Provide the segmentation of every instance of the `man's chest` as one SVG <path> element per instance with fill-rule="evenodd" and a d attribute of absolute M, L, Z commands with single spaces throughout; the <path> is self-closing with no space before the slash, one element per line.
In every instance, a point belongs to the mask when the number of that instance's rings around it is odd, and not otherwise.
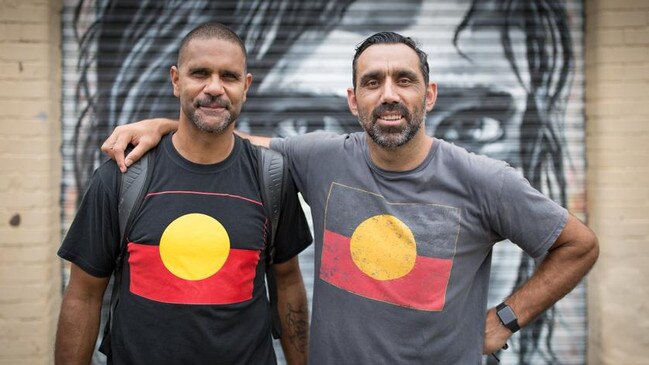
<path fill-rule="evenodd" d="M 150 244 L 159 244 L 163 238 L 173 236 L 190 244 L 198 237 L 212 237 L 219 240 L 225 240 L 230 247 L 246 249 L 263 249 L 265 244 L 266 224 L 266 217 L 256 182 L 222 174 L 177 176 L 172 170 L 155 176 L 148 190 L 129 237 L 129 241 Z"/>

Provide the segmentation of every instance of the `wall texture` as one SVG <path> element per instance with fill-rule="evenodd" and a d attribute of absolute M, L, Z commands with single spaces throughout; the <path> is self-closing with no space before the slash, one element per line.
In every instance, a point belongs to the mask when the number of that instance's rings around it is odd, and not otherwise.
<path fill-rule="evenodd" d="M 602 250 L 600 260 L 588 279 L 588 364 L 646 364 L 649 357 L 649 289 L 649 163 L 649 99 L 646 95 L 649 84 L 649 3 L 645 0 L 589 0 L 585 2 L 586 147 L 588 161 L 587 176 L 587 213 L 590 225 L 599 236 Z M 0 364 L 50 364 L 61 289 L 61 265 L 55 254 L 60 241 L 61 177 L 60 139 L 61 7 L 60 0 L 0 0 Z"/>
<path fill-rule="evenodd" d="M 589 364 L 649 364 L 649 254 L 649 129 L 649 3 L 645 0 L 588 0 L 586 6 L 586 102 L 588 161 L 588 173 L 587 180 L 589 223 L 600 239 L 601 251 L 599 261 L 588 280 L 589 308 Z"/>
<path fill-rule="evenodd" d="M 0 5 L 0 364 L 52 364 L 52 346 L 61 292 L 61 266 L 54 253 L 60 242 L 60 150 L 60 5 L 57 1 L 39 0 L 1 0 Z"/>

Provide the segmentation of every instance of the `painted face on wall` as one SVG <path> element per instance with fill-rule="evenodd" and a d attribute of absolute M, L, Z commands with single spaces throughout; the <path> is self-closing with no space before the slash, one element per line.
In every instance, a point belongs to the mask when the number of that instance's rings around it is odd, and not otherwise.
<path fill-rule="evenodd" d="M 178 66 L 172 66 L 170 71 L 173 87 L 174 95 L 180 99 L 181 109 L 180 121 L 189 121 L 200 130 L 212 133 L 219 133 L 227 129 L 239 116 L 253 76 L 246 73 L 244 53 L 236 43 L 216 38 L 204 39 L 199 38 L 190 41 L 182 52 Z"/>
<path fill-rule="evenodd" d="M 432 85 L 429 89 L 419 68 L 419 60 L 415 52 L 406 45 L 402 44 L 377 44 L 369 47 L 362 52 L 357 61 L 356 89 L 349 88 L 347 92 L 349 106 L 352 113 L 357 116 L 362 127 L 376 144 L 384 148 L 394 148 L 402 146 L 408 142 L 420 131 L 425 119 L 426 111 L 431 109 L 434 102 L 435 91 Z"/>
<path fill-rule="evenodd" d="M 132 0 L 80 1 L 65 0 L 64 5 L 64 98 L 63 119 L 64 187 L 64 208 L 69 219 L 73 216 L 74 203 L 100 160 L 97 147 L 115 125 L 153 117 L 178 117 L 178 100 L 169 93 L 168 80 L 161 69 L 177 61 L 173 45 L 179 43 L 182 34 L 204 21 L 231 22 L 249 46 L 249 68 L 258 80 L 243 112 L 239 115 L 246 93 L 239 88 L 224 87 L 224 92 L 204 91 L 184 74 L 175 93 L 181 100 L 183 112 L 205 128 L 226 126 L 236 119 L 239 129 L 259 134 L 285 136 L 323 129 L 335 132 L 359 131 L 358 119 L 349 111 L 347 96 L 351 81 L 354 46 L 370 35 L 382 31 L 395 31 L 418 40 L 429 57 L 431 81 L 438 82 L 439 93 L 434 109 L 420 118 L 414 116 L 417 104 L 401 102 L 405 109 L 396 110 L 410 122 L 425 118 L 426 133 L 521 167 L 521 151 L 528 150 L 527 163 L 540 161 L 543 168 L 553 165 L 545 160 L 561 161 L 566 150 L 556 146 L 569 147 L 576 157 L 570 190 L 573 208 L 583 209 L 584 164 L 583 159 L 583 86 L 578 82 L 565 114 L 561 108 L 560 128 L 567 131 L 565 140 L 545 140 L 540 143 L 522 134 L 526 124 L 538 117 L 530 106 L 547 96 L 547 85 L 537 85 L 538 94 L 533 94 L 532 80 L 550 80 L 550 89 L 557 81 L 537 72 L 531 75 L 527 65 L 526 39 L 531 42 L 530 52 L 538 54 L 529 64 L 550 66 L 556 69 L 567 49 L 560 44 L 563 39 L 572 37 L 576 63 L 567 76 L 583 77 L 583 1 L 571 0 L 552 1 L 438 0 L 405 0 L 397 2 L 378 2 L 374 0 L 347 0 L 318 2 L 321 10 L 334 9 L 325 14 L 314 12 L 310 2 L 288 1 L 293 12 L 262 6 L 223 7 L 223 2 L 188 1 L 182 12 L 169 1 L 152 8 L 147 3 Z M 512 273 L 520 265 L 519 273 L 526 273 L 532 265 L 513 251 L 514 245 L 495 245 L 493 261 L 507 268 L 491 270 L 493 287 L 488 291 L 492 305 L 510 293 L 516 278 Z M 566 362 L 583 363 L 585 328 L 583 300 L 577 298 L 577 324 L 570 323 L 569 337 L 575 339 L 572 344 L 560 343 Z M 373 116 L 376 106 L 363 97 L 357 109 L 367 123 L 379 120 Z M 223 83 L 223 69 L 215 68 L 206 77 Z M 520 75 L 520 80 L 505 55 L 506 46 L 510 48 Z M 539 60 L 539 55 L 553 50 L 562 54 L 552 59 Z M 310 254 L 300 254 L 304 268 L 314 265 Z M 383 120 L 377 134 L 394 135 Z M 530 177 L 539 176 L 533 165 L 522 170 Z M 460 24 L 467 25 L 460 33 L 456 47 L 452 41 Z M 505 352 L 506 363 L 533 363 L 508 359 L 516 352 Z M 553 333 L 560 340 L 567 336 L 538 327 L 538 333 Z M 507 44 L 501 38 L 506 24 L 511 43 Z M 397 130 L 402 133 L 408 125 L 399 120 Z M 532 4 L 543 11 L 525 11 Z M 84 42 L 76 45 L 80 28 Z M 378 110 L 387 119 L 397 117 Z M 544 353 L 543 363 L 554 358 Z M 567 101 L 565 93 L 559 97 L 561 104 Z M 531 353 L 538 347 L 534 344 L 526 349 Z M 100 27 L 87 21 L 97 18 Z M 556 131 L 539 130 L 549 135 Z"/>
<path fill-rule="evenodd" d="M 259 89 L 259 93 L 309 94 L 318 96 L 333 95 L 343 96 L 350 84 L 351 66 L 355 45 L 377 31 L 398 29 L 399 33 L 420 41 L 424 51 L 428 53 L 431 68 L 430 79 L 438 84 L 439 93 L 435 108 L 426 115 L 426 133 L 466 147 L 475 152 L 506 160 L 517 166 L 519 146 L 519 127 L 526 105 L 526 90 L 514 73 L 504 54 L 500 39 L 499 30 L 486 28 L 474 33 L 469 30 L 461 34 L 457 48 L 452 44 L 456 28 L 461 22 L 470 6 L 470 2 L 465 0 L 442 6 L 437 2 L 423 2 L 407 23 L 401 19 L 396 26 L 390 27 L 383 25 L 387 20 L 395 18 L 386 15 L 390 10 L 381 6 L 383 23 L 372 22 L 372 18 L 366 16 L 367 25 L 359 24 L 359 18 L 347 19 L 360 12 L 353 13 L 354 9 L 374 9 L 367 1 L 357 1 L 344 17 L 340 27 L 335 29 L 311 51 L 304 53 L 304 45 L 311 45 L 308 41 L 299 41 L 285 57 L 287 67 L 271 71 Z M 339 120 L 340 126 L 327 119 L 313 129 L 323 128 L 338 132 L 351 129 L 345 123 L 351 122 Z M 524 52 L 522 39 L 516 38 L 513 46 L 515 52 Z M 308 130 L 303 124 L 295 123 L 298 134 Z M 279 134 L 287 135 L 283 129 Z M 329 70 L 324 76 L 323 70 Z M 286 123 L 281 127 L 286 129 Z"/>
<path fill-rule="evenodd" d="M 469 7 L 469 1 L 459 1 L 449 9 L 443 9 L 428 2 L 423 3 L 422 13 L 427 17 L 422 16 L 414 27 L 410 29 L 413 38 L 421 40 L 424 51 L 428 53 L 431 70 L 431 79 L 436 81 L 440 90 L 437 104 L 434 111 L 427 116 L 427 133 L 465 147 L 472 151 L 510 162 L 514 165 L 519 165 L 520 135 L 519 129 L 526 108 L 527 94 L 525 87 L 517 77 L 505 55 L 504 48 L 500 40 L 501 30 L 492 27 L 470 28 L 460 33 L 456 47 L 452 41 L 455 37 L 456 29 Z M 516 54 L 525 55 L 525 46 L 522 32 L 518 32 L 511 45 Z M 527 72 L 524 65 L 519 65 L 523 74 Z"/>

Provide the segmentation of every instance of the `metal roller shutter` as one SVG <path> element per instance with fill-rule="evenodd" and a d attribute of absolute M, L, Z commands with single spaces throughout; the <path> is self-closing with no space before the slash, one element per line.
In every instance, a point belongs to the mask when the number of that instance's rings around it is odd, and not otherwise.
<path fill-rule="evenodd" d="M 533 185 L 584 219 L 585 209 L 583 2 L 576 0 L 505 0 L 477 1 L 433 0 L 375 1 L 329 0 L 209 1 L 63 0 L 63 77 L 62 134 L 63 174 L 61 203 L 63 210 L 62 234 L 68 227 L 91 174 L 102 158 L 98 148 L 114 126 L 156 116 L 178 117 L 178 103 L 172 93 L 168 75 L 169 66 L 175 63 L 177 45 L 190 28 L 208 20 L 228 24 L 244 38 L 249 52 L 249 71 L 255 76 L 238 128 L 258 134 L 285 136 L 320 129 L 344 132 L 360 128 L 348 111 L 345 96 L 351 84 L 351 63 L 355 44 L 376 31 L 392 30 L 417 39 L 429 55 L 430 79 L 438 83 L 439 95 L 435 109 L 427 116 L 427 132 L 477 152 L 505 160 L 520 169 Z M 528 331 L 514 339 L 512 349 L 501 354 L 502 364 L 582 364 L 586 362 L 586 291 L 583 284 L 556 305 L 536 328 L 537 338 Z M 494 250 L 489 305 L 495 305 L 512 290 L 517 276 L 525 277 L 532 268 L 532 261 L 511 244 L 497 244 Z M 313 249 L 300 256 L 309 295 L 313 284 Z"/>

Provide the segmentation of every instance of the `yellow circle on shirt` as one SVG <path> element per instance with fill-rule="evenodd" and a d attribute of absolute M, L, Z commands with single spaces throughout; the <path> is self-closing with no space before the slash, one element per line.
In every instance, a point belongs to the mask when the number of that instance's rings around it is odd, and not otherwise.
<path fill-rule="evenodd" d="M 227 232 L 221 223 L 208 215 L 197 213 L 192 213 L 181 216 L 168 225 L 161 237 L 159 248 L 162 261 L 165 267 L 177 277 L 188 280 L 200 280 L 211 276 L 221 269 L 228 257 L 230 249 L 230 240 Z"/>
<path fill-rule="evenodd" d="M 399 278 L 409 273 L 414 267 L 417 255 L 415 238 L 411 230 L 399 219 L 391 215 L 376 215 L 365 220 L 356 228 L 351 237 L 350 247 L 352 260 L 360 270 L 369 276 L 377 280 L 389 280 Z"/>

